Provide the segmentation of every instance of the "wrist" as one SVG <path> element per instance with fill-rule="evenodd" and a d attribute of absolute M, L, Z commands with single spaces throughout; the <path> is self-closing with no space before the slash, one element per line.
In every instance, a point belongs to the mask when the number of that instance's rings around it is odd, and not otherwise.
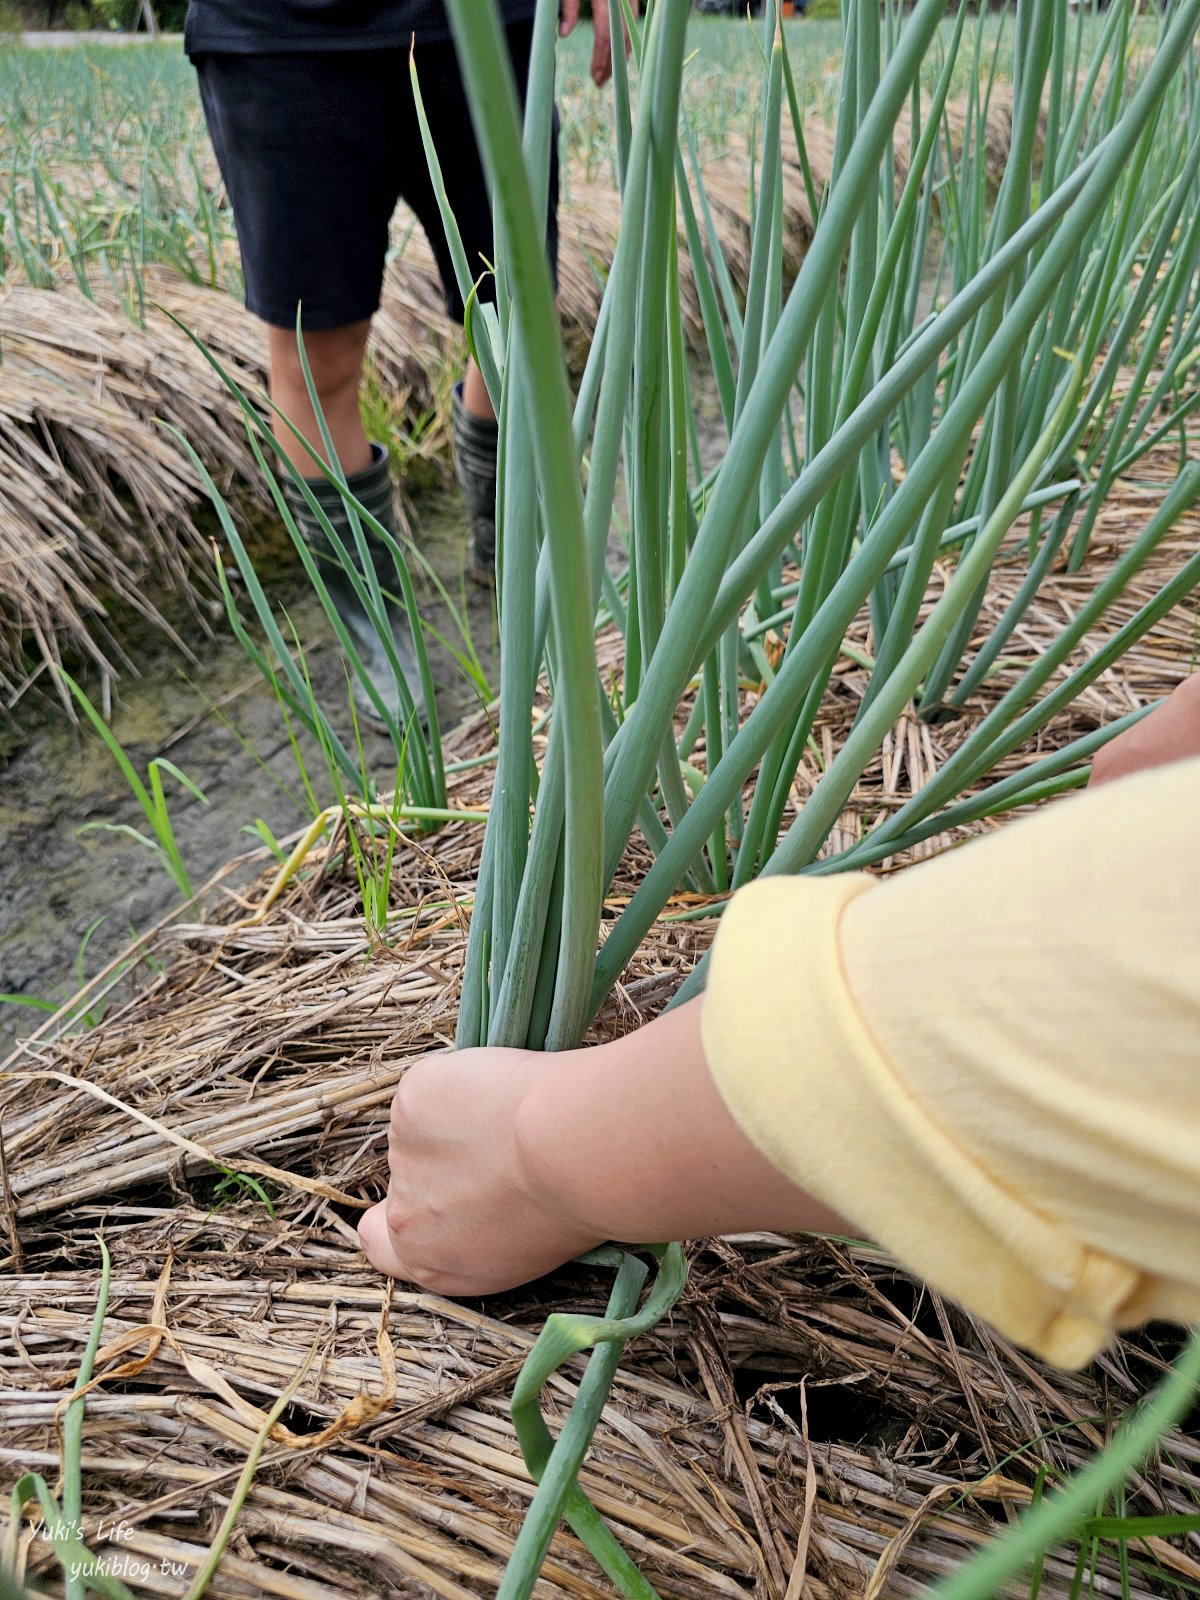
<path fill-rule="evenodd" d="M 603 1060 L 616 1047 L 610 1044 L 548 1054 L 541 1059 L 542 1069 L 532 1076 L 519 1104 L 514 1122 L 514 1138 L 522 1179 L 530 1198 L 548 1211 L 558 1214 L 565 1224 L 601 1243 L 611 1236 L 604 1218 L 604 1141 L 589 1104 L 603 1099 Z"/>
<path fill-rule="evenodd" d="M 742 1144 L 713 1087 L 703 1055 L 699 1028 L 700 1000 L 610 1043 L 544 1057 L 545 1067 L 532 1082 L 520 1118 L 521 1159 L 530 1184 L 542 1204 L 554 1208 L 591 1237 L 632 1242 L 649 1242 L 716 1232 L 725 1222 L 723 1195 L 729 1178 L 727 1136 Z"/>
<path fill-rule="evenodd" d="M 521 1164 L 536 1200 L 589 1239 L 646 1243 L 768 1227 L 786 1231 L 847 1231 L 850 1227 L 769 1162 L 741 1131 L 720 1097 L 704 1055 L 700 1025 L 702 1000 L 697 1000 L 612 1043 L 549 1056 L 524 1097 L 516 1127 Z"/>

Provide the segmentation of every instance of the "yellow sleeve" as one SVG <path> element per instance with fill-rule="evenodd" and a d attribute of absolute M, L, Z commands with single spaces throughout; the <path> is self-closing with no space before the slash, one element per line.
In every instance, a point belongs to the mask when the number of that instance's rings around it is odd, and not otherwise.
<path fill-rule="evenodd" d="M 737 894 L 721 922 L 703 1012 L 704 1051 L 717 1086 L 737 1123 L 775 1165 L 934 1285 L 993 1323 L 1006 1336 L 1062 1366 L 1082 1366 L 1116 1330 L 1155 1316 L 1200 1322 L 1200 759 L 1111 783 L 881 882 L 862 876 L 764 879 Z"/>

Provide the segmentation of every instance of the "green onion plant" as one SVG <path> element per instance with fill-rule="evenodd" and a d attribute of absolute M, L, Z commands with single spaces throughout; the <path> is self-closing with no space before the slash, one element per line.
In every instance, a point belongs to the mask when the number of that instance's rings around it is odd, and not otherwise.
<path fill-rule="evenodd" d="M 845 47 L 834 164 L 806 256 L 790 289 L 781 276 L 785 124 L 812 179 L 782 26 L 766 7 L 747 282 L 739 298 L 714 232 L 684 95 L 689 46 L 688 0 L 654 0 L 643 23 L 609 0 L 614 37 L 631 25 L 635 60 L 613 80 L 621 229 L 586 369 L 574 398 L 567 383 L 541 229 L 553 90 L 554 0 L 539 5 L 523 125 L 494 4 L 447 0 L 494 200 L 497 304 L 472 315 L 471 335 L 500 417 L 499 605 L 502 669 L 499 758 L 467 953 L 458 1044 L 573 1048 L 647 933 L 681 887 L 719 896 L 763 873 L 844 871 L 882 859 L 944 828 L 1075 786 L 1112 726 L 989 788 L 989 775 L 1200 582 L 1197 556 L 1097 648 L 1093 633 L 1200 492 L 1200 465 L 1186 458 L 1200 362 L 1200 114 L 1195 87 L 1200 0 L 1176 0 L 1154 23 L 1154 48 L 1134 50 L 1134 7 L 1117 0 L 1081 49 L 1085 19 L 1063 0 L 1020 0 L 1014 17 L 1012 142 L 994 193 L 985 153 L 997 58 L 964 6 L 943 33 L 944 0 L 843 0 Z M 573 1482 L 619 1343 L 668 1309 L 682 1284 L 682 1257 L 668 1246 L 644 1310 L 636 1313 L 636 1274 L 620 1252 L 610 1319 L 551 1318 L 513 1412 L 538 1492 L 502 1590 L 507 1599 L 529 1593 L 555 1523 L 564 1515 L 623 1594 L 649 1592 Z M 1178 443 L 1180 468 L 1143 530 L 1091 586 L 1059 637 L 964 734 L 953 757 L 906 803 L 849 846 L 830 852 L 829 834 L 897 718 L 912 704 L 926 720 L 956 716 L 998 670 L 1050 571 L 1068 560 L 1086 576 L 1088 546 L 1109 489 L 1164 441 Z M 792 787 L 848 630 L 865 610 L 873 629 L 866 691 L 853 729 L 798 811 Z M 685 354 L 678 272 L 685 257 L 695 282 L 728 446 L 715 469 L 697 460 L 693 375 Z M 595 1343 L 574 1409 L 552 1449 L 535 1409 L 536 1390 L 569 1353 Z M 599 944 L 603 902 L 635 832 L 655 860 Z M 623 634 L 622 678 L 611 696 L 596 667 L 597 616 Z M 539 683 L 554 697 L 545 761 L 536 770 L 529 729 Z M 985 623 L 985 600 L 1001 563 L 1022 579 L 1000 620 Z M 955 133 L 947 97 L 965 55 L 972 59 L 966 120 Z M 628 509 L 622 562 L 607 559 L 618 493 Z M 954 577 L 928 612 L 933 566 L 951 555 Z M 472 272 L 443 207 L 465 297 Z M 784 640 L 775 660 L 765 650 L 766 622 Z"/>
<path fill-rule="evenodd" d="M 65 1600 L 82 1600 L 89 1591 L 116 1600 L 134 1600 L 130 1589 L 108 1571 L 82 1541 L 82 1439 L 85 1404 L 83 1393 L 91 1382 L 96 1355 L 100 1348 L 111 1283 L 111 1261 L 107 1247 L 101 1238 L 102 1271 L 97 1306 L 75 1385 L 76 1398 L 66 1406 L 62 1426 L 62 1477 L 61 1502 L 56 1499 L 41 1475 L 30 1471 L 19 1477 L 11 1492 L 8 1525 L 0 1561 L 0 1570 L 15 1571 L 25 1506 L 35 1501 L 41 1510 L 43 1535 L 51 1544 L 63 1572 Z"/>
<path fill-rule="evenodd" d="M 293 543 L 340 648 L 351 677 L 361 683 L 402 764 L 406 792 L 416 803 L 436 807 L 445 805 L 445 783 L 433 681 L 405 553 L 393 534 L 355 500 L 329 446 L 332 467 L 311 451 L 313 464 L 339 486 L 349 509 L 354 549 L 338 534 L 304 478 L 287 458 L 251 401 L 208 350 L 204 352 L 240 402 L 251 446 L 280 518 Z M 230 510 L 196 451 L 176 432 L 209 493 L 251 604 L 257 628 L 253 632 L 241 615 L 220 553 L 215 567 L 231 628 L 253 662 L 272 686 L 290 723 L 306 730 L 355 793 L 363 779 L 362 763 L 341 736 L 316 696 L 299 647 L 290 647 L 275 602 L 268 596 Z M 304 496 L 337 561 L 385 645 L 397 691 L 397 708 L 389 707 L 363 665 L 361 656 L 328 588 L 320 566 L 293 515 L 267 455 L 273 451 Z M 421 729 L 412 692 L 396 654 L 388 603 L 399 601 L 408 615 L 428 710 L 428 731 Z M 387 551 L 394 569 L 392 574 L 378 574 L 367 543 L 368 530 Z"/>
<path fill-rule="evenodd" d="M 167 758 L 159 757 L 149 761 L 145 783 L 138 774 L 124 748 L 80 685 L 60 666 L 56 671 L 115 762 L 142 811 L 150 830 L 148 834 L 128 824 L 99 821 L 85 824 L 77 831 L 81 833 L 94 829 L 121 833 L 154 851 L 184 899 L 190 899 L 193 889 L 176 840 L 163 783 L 163 772 L 167 773 L 198 801 L 207 805 L 207 798 L 192 780 Z M 94 925 L 83 942 L 85 947 Z"/>

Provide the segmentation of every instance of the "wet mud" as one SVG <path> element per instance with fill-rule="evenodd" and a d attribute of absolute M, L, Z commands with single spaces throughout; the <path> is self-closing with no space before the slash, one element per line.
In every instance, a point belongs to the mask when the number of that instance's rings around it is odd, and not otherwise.
<path fill-rule="evenodd" d="M 180 905 L 180 892 L 155 853 L 120 829 L 148 830 L 141 808 L 96 732 L 44 696 L 0 728 L 0 993 L 32 1002 L 61 1003 L 123 951 L 130 941 Z M 204 793 L 205 804 L 164 774 L 172 825 L 193 890 L 235 857 L 257 851 L 261 842 L 247 831 L 261 817 L 279 839 L 307 824 L 311 814 L 277 699 L 232 633 L 221 607 L 201 601 L 199 610 L 173 619 L 196 661 L 141 624 L 122 639 L 138 674 L 122 674 L 115 687 L 110 726 L 143 779 L 150 759 L 166 756 Z M 335 638 L 294 552 L 273 538 L 258 565 L 265 586 L 296 625 L 319 701 L 347 743 L 353 738 L 345 670 Z M 489 683 L 499 678 L 493 600 L 464 578 L 467 534 L 461 502 L 450 491 L 426 494 L 413 506 L 417 544 L 467 623 Z M 450 653 L 427 633 L 443 730 L 451 727 L 479 705 L 479 693 Z M 48 1016 L 39 1006 L 0 1003 L 0 1057 Z M 422 613 L 435 632 L 460 644 L 454 618 L 430 582 L 417 580 Z M 390 788 L 396 760 L 389 740 L 362 729 L 368 768 L 383 788 Z M 305 736 L 302 749 L 319 800 L 334 799 L 317 744 Z M 234 889 L 263 867 L 261 852 L 225 881 Z M 102 698 L 99 677 L 79 669 L 83 686 L 96 704 Z"/>

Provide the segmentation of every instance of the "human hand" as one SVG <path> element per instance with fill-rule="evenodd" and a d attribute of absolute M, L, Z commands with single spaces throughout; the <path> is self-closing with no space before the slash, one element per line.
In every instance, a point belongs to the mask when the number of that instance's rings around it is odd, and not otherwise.
<path fill-rule="evenodd" d="M 599 88 L 607 83 L 612 73 L 611 27 L 608 0 L 593 0 L 594 42 L 591 73 L 594 82 Z M 567 37 L 579 22 L 580 0 L 560 0 L 560 37 Z M 635 17 L 640 14 L 639 0 L 632 0 L 632 10 Z M 626 56 L 631 50 L 631 41 L 626 28 L 625 45 Z"/>
<path fill-rule="evenodd" d="M 530 1166 L 522 1139 L 522 1111 L 535 1084 L 561 1066 L 562 1057 L 520 1050 L 488 1048 L 426 1057 L 407 1071 L 393 1098 L 388 1137 L 390 1175 L 387 1198 L 366 1212 L 359 1223 L 359 1238 L 370 1262 L 382 1272 L 448 1295 L 473 1296 L 495 1292 L 532 1280 L 602 1241 L 603 1234 L 570 1216 L 561 1194 L 550 1193 Z"/>
<path fill-rule="evenodd" d="M 1101 748 L 1093 759 L 1090 786 L 1105 783 L 1137 771 L 1200 755 L 1200 673 L 1195 673 L 1177 687 L 1161 706 Z"/>
<path fill-rule="evenodd" d="M 488 1048 L 427 1057 L 408 1070 L 394 1097 L 389 1133 L 388 1198 L 365 1213 L 358 1230 L 367 1258 L 381 1271 L 447 1295 L 482 1295 L 529 1281 L 608 1239 L 645 1242 L 766 1228 L 849 1232 L 852 1227 L 786 1178 L 749 1142 L 726 1109 L 707 1068 L 700 1032 L 701 1000 L 696 1000 L 611 1043 L 554 1054 Z"/>

